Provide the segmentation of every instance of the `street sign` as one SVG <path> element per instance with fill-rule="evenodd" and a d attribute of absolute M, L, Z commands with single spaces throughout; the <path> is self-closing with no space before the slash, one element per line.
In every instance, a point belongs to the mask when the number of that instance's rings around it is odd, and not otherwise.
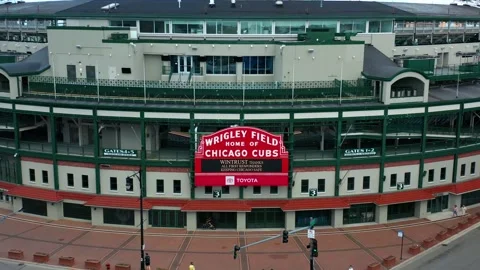
<path fill-rule="evenodd" d="M 307 232 L 307 237 L 310 239 L 315 239 L 315 230 L 311 229 L 310 228 Z"/>
<path fill-rule="evenodd" d="M 397 234 L 399 238 L 403 238 L 404 235 L 403 231 L 398 231 Z"/>
<path fill-rule="evenodd" d="M 397 190 L 403 190 L 404 188 L 404 183 L 397 183 Z"/>
<path fill-rule="evenodd" d="M 318 193 L 317 189 L 313 188 L 309 190 L 309 196 L 312 197 L 316 197 Z"/>
<path fill-rule="evenodd" d="M 215 190 L 211 193 L 213 194 L 213 198 L 221 198 L 221 190 Z"/>
<path fill-rule="evenodd" d="M 314 227 L 316 225 L 317 219 L 318 218 L 311 218 L 310 223 L 310 227 Z"/>

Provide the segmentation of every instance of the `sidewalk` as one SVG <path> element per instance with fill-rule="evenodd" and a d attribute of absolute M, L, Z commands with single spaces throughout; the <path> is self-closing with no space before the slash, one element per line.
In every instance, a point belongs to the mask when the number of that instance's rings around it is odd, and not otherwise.
<path fill-rule="evenodd" d="M 259 232 L 197 231 L 188 233 L 183 229 L 148 228 L 145 233 L 146 251 L 151 255 L 152 270 L 163 269 L 188 269 L 189 262 L 194 262 L 197 269 L 224 270 L 227 265 L 229 270 L 253 270 L 270 269 L 279 270 L 308 269 L 309 252 L 305 247 L 308 241 L 305 233 L 289 237 L 289 243 L 283 245 L 280 239 L 254 246 L 240 252 L 237 261 L 233 259 L 233 245 L 238 244 L 248 244 L 278 233 L 281 231 Z M 33 261 L 33 254 L 40 251 L 49 254 L 48 264 L 59 265 L 59 257 L 75 257 L 74 267 L 84 269 L 86 260 L 98 260 L 105 270 L 105 263 L 110 263 L 113 270 L 118 263 L 130 264 L 132 269 L 139 269 L 140 241 L 138 229 L 130 229 L 106 227 L 96 227 L 89 224 L 67 220 L 49 221 L 39 218 L 18 214 L 0 223 L 0 257 L 7 258 L 10 250 L 15 249 L 23 251 L 25 261 Z M 395 255 L 397 264 L 400 256 L 401 240 L 397 235 L 398 229 L 405 233 L 403 252 L 403 260 L 413 257 L 408 250 L 415 244 L 420 245 L 428 238 L 435 239 L 438 234 L 466 220 L 467 216 L 435 221 L 424 219 L 418 219 L 385 224 L 337 229 L 329 228 L 316 228 L 319 256 L 316 260 L 317 269 L 330 270 L 343 270 L 353 265 L 354 269 L 364 270 L 373 263 L 382 263 L 385 258 Z M 469 209 L 469 214 L 476 217 L 476 212 L 480 213 L 480 207 Z M 0 210 L 0 215 L 7 214 L 6 210 Z"/>

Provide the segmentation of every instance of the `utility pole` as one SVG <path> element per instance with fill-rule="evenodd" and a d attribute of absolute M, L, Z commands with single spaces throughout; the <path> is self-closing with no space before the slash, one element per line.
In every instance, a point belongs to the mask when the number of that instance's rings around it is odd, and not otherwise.
<path fill-rule="evenodd" d="M 239 251 L 246 248 L 266 242 L 270 241 L 274 239 L 282 237 L 282 243 L 288 243 L 288 236 L 304 230 L 309 230 L 309 238 L 312 230 L 314 234 L 313 229 L 316 223 L 317 219 L 315 218 L 310 220 L 310 225 L 305 227 L 296 229 L 291 231 L 284 230 L 281 234 L 264 239 L 244 246 L 235 245 L 233 251 L 233 258 L 236 259 Z M 314 264 L 314 257 L 318 257 L 317 239 L 312 238 L 310 244 L 306 248 L 311 248 L 310 265 L 310 270 L 314 270 L 313 266 Z"/>
<path fill-rule="evenodd" d="M 140 230 L 141 236 L 140 234 L 141 240 L 141 247 L 140 251 L 141 259 L 140 270 L 145 270 L 145 264 L 144 260 L 145 256 L 144 252 L 145 248 L 144 239 L 144 227 L 143 206 L 143 191 L 142 174 L 142 170 L 140 169 L 139 171 L 132 175 L 126 178 L 127 182 L 127 183 L 131 181 L 133 186 L 133 178 L 131 178 L 135 176 L 139 181 L 140 193 Z"/>

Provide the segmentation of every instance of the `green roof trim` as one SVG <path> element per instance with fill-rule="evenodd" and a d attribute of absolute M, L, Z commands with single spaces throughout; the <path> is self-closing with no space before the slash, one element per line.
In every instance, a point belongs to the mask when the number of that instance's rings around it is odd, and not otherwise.
<path fill-rule="evenodd" d="M 372 80 L 385 81 L 392 81 L 396 77 L 404 73 L 410 72 L 417 73 L 421 75 L 426 79 L 430 79 L 431 78 L 424 73 L 424 72 L 412 69 L 406 68 L 405 68 L 391 76 L 387 77 L 377 76 L 373 76 L 366 74 L 362 71 L 361 75 L 362 74 L 365 78 Z"/>

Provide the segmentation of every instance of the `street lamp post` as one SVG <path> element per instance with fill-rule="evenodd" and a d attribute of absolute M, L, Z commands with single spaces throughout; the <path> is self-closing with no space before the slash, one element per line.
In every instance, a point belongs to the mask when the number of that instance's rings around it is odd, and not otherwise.
<path fill-rule="evenodd" d="M 143 191 L 142 174 L 142 170 L 140 169 L 139 171 L 132 175 L 126 178 L 126 179 L 131 181 L 133 186 L 133 178 L 131 178 L 135 176 L 139 181 L 140 193 L 140 230 L 141 236 L 140 234 L 141 240 L 141 247 L 140 254 L 141 252 L 140 268 L 141 270 L 145 270 L 145 265 L 144 260 L 145 256 L 144 249 L 145 251 L 144 236 L 144 228 L 143 223 L 144 225 L 143 208 Z"/>

